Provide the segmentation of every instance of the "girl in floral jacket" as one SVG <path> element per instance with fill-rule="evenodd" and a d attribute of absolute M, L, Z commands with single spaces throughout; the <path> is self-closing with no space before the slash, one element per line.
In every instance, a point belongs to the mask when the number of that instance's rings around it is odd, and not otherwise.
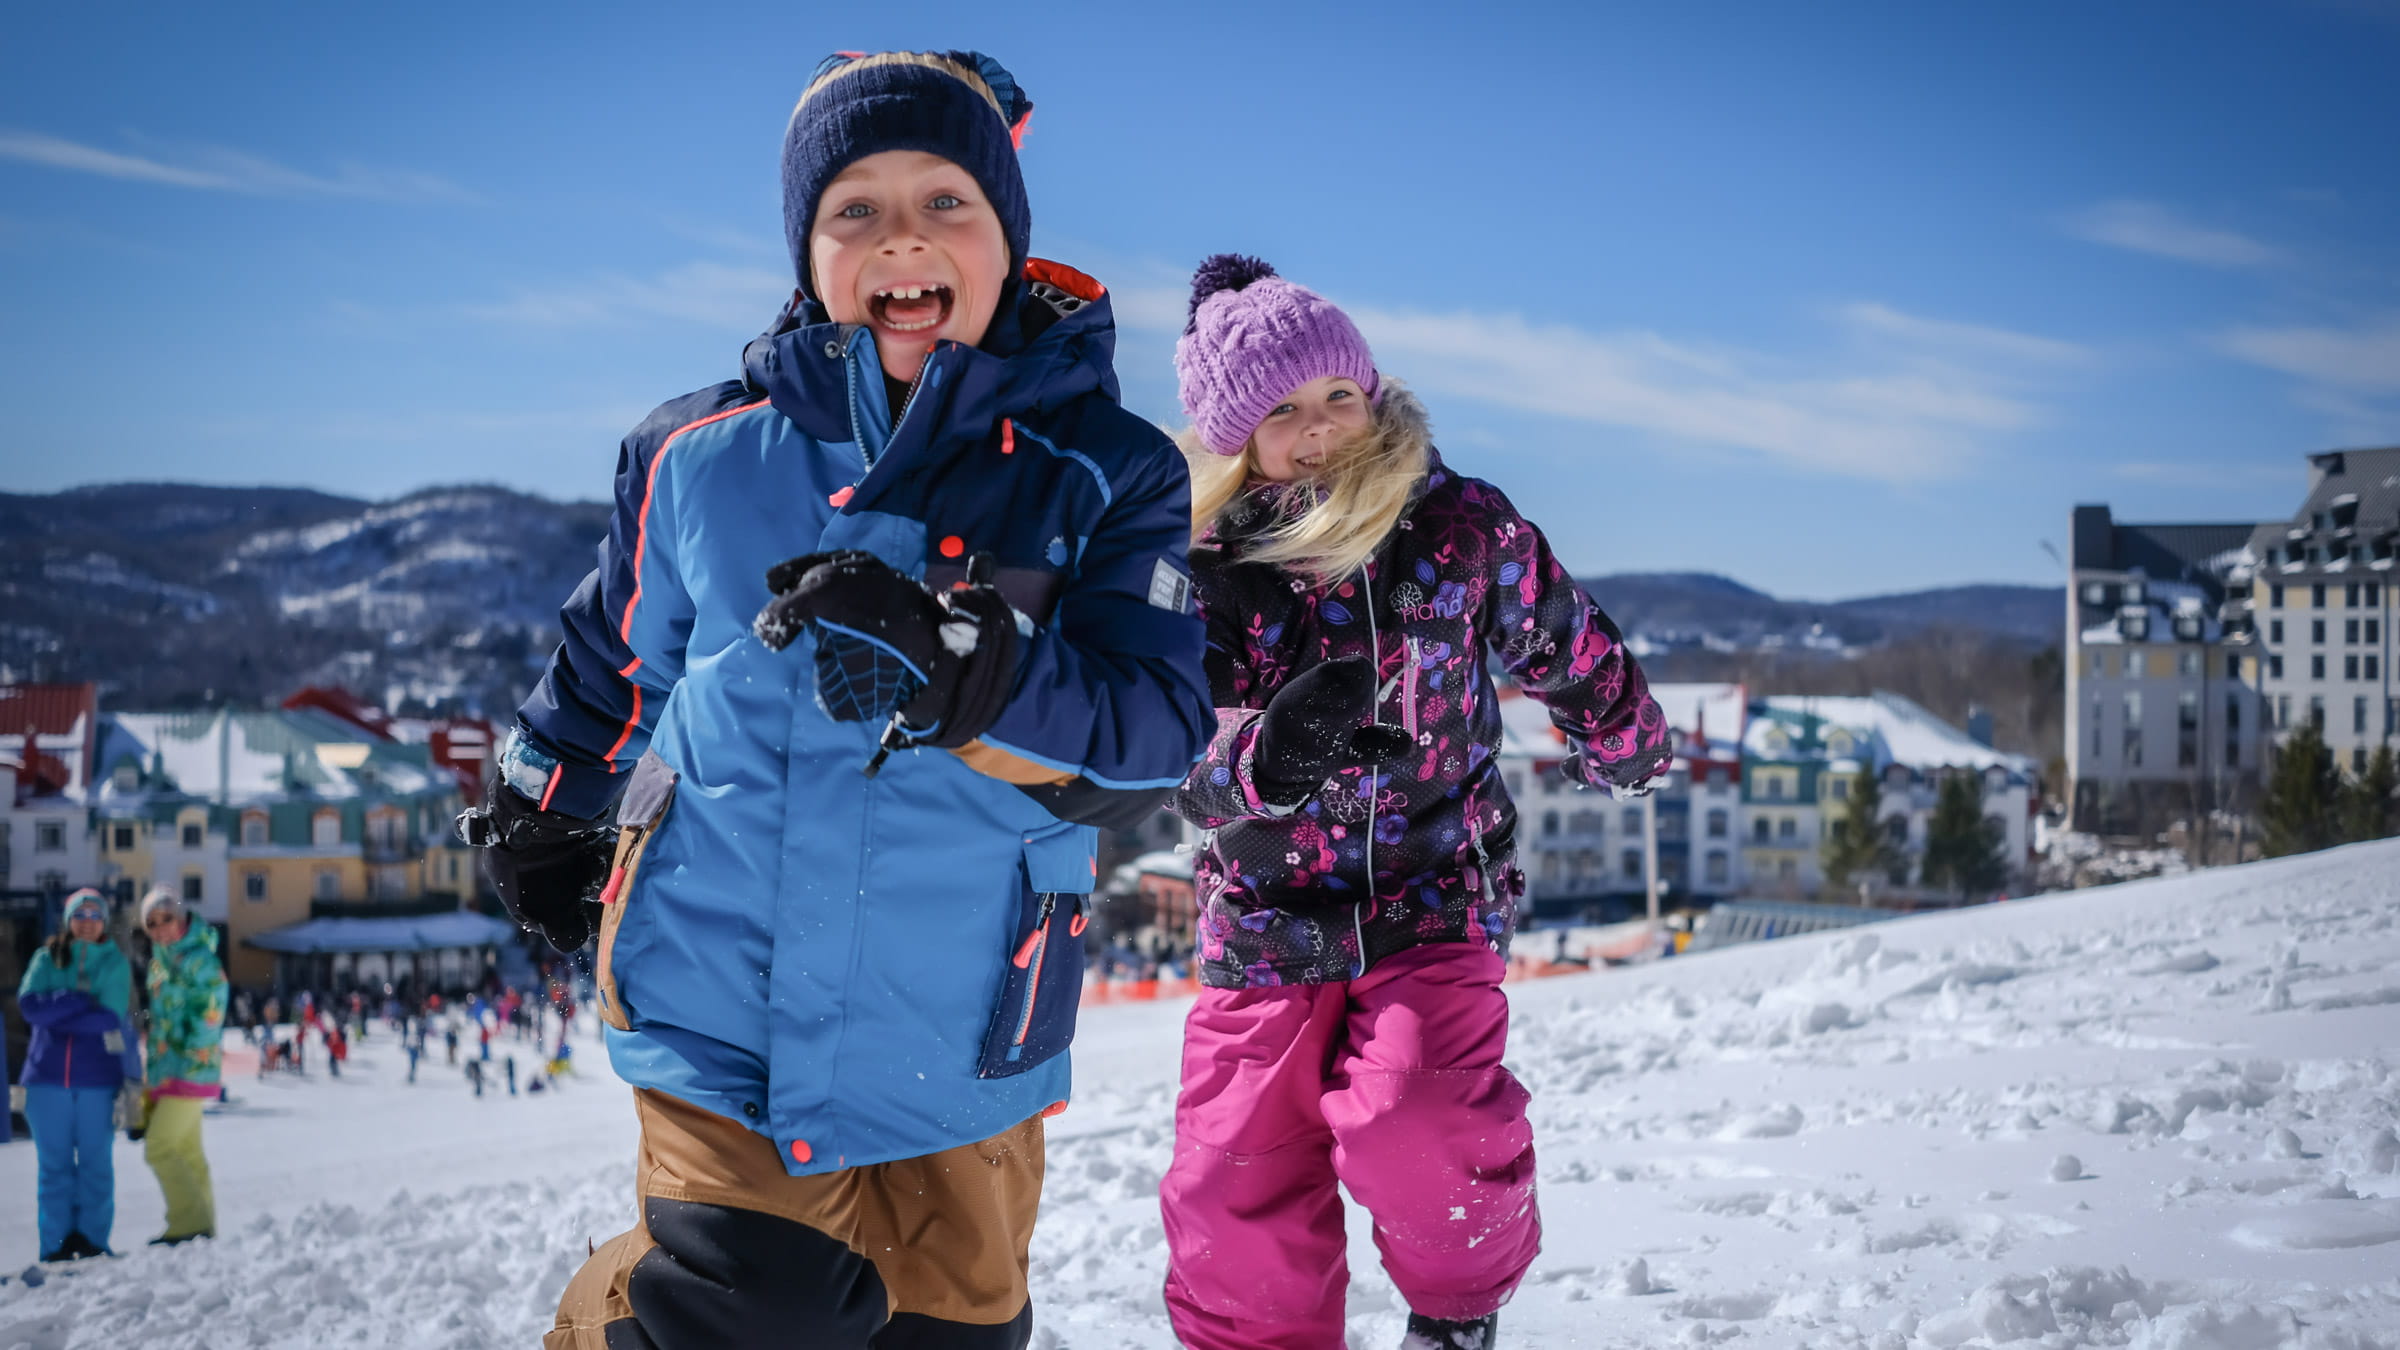
<path fill-rule="evenodd" d="M 1545 706 L 1573 750 L 1569 775 L 1620 794 L 1643 790 L 1671 759 L 1670 733 L 1619 633 L 1497 488 L 1452 472 L 1433 449 L 1422 406 L 1376 369 L 1362 336 L 1340 309 L 1255 260 L 1221 254 L 1201 266 L 1177 360 L 1195 488 L 1195 575 L 1219 731 L 1173 805 L 1205 832 L 1197 869 L 1203 990 L 1187 1022 L 1175 1157 L 1161 1190 L 1171 1260 L 1166 1295 L 1179 1338 L 1195 1350 L 1343 1345 L 1344 1232 L 1337 1180 L 1371 1211 L 1384 1264 L 1411 1307 L 1410 1345 L 1487 1350 L 1499 1308 L 1524 1275 L 1540 1243 L 1526 1093 L 1502 1065 L 1508 1009 L 1498 987 L 1523 879 L 1513 860 L 1516 813 L 1493 762 L 1502 731 L 1489 660 Z"/>
<path fill-rule="evenodd" d="M 144 1155 L 160 1182 L 166 1202 L 166 1229 L 151 1245 L 175 1245 L 197 1237 L 215 1236 L 213 1184 L 202 1144 L 202 1104 L 220 1095 L 221 1045 L 228 984 L 217 954 L 216 929 L 196 922 L 174 891 L 159 886 L 146 895 L 139 912 L 152 949 L 147 981 L 150 1003 L 146 1069 L 147 1131 Z"/>

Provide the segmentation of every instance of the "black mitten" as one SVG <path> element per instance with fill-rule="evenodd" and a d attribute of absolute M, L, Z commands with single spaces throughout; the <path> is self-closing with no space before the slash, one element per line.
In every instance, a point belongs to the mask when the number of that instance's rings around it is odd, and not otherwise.
<path fill-rule="evenodd" d="M 1275 806 L 1295 806 L 1317 790 L 1336 768 L 1372 763 L 1401 754 L 1408 744 L 1406 734 L 1393 726 L 1371 725 L 1376 705 L 1376 669 L 1364 656 L 1348 656 L 1314 666 L 1282 686 L 1261 715 L 1252 760 L 1253 779 L 1262 799 Z"/>
<path fill-rule="evenodd" d="M 481 850 L 481 867 L 513 919 L 526 929 L 538 932 L 561 954 L 579 950 L 598 932 L 602 910 L 597 900 L 612 862 L 617 831 L 610 823 L 545 810 L 503 783 L 495 783 L 484 806 L 463 812 L 457 820 L 458 837 Z"/>
<path fill-rule="evenodd" d="M 937 594 L 865 551 L 849 550 L 798 557 L 770 570 L 767 584 L 778 593 L 754 621 L 754 634 L 778 651 L 795 639 L 804 623 L 817 625 L 820 701 L 835 720 L 870 721 L 897 709 L 905 731 L 919 743 L 953 749 L 977 738 L 998 718 L 1014 683 L 1019 639 L 1015 613 L 989 584 L 973 584 Z M 988 571 L 988 560 L 980 558 L 970 572 Z"/>

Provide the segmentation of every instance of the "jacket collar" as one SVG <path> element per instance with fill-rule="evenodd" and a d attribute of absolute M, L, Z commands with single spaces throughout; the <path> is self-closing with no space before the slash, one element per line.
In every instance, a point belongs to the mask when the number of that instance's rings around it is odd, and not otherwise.
<path fill-rule="evenodd" d="M 804 433 L 822 442 L 862 442 L 874 457 L 944 439 L 934 426 L 981 431 L 1003 418 L 1054 409 L 1095 390 L 1115 400 L 1113 313 L 1105 289 L 1074 270 L 1036 259 L 1029 262 L 1014 305 L 999 315 L 980 347 L 940 343 L 929 356 L 905 425 L 906 444 L 885 446 L 893 423 L 871 334 L 861 326 L 833 323 L 818 303 L 797 294 L 770 331 L 748 344 L 743 358 L 746 381 Z"/>

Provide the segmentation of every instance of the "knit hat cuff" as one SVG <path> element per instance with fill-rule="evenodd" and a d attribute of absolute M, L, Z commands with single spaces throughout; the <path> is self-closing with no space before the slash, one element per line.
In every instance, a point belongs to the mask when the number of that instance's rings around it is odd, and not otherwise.
<path fill-rule="evenodd" d="M 1293 343 L 1274 360 L 1250 371 L 1240 371 L 1229 362 L 1224 370 L 1226 383 L 1192 411 L 1197 433 L 1204 446 L 1217 455 L 1238 456 L 1267 416 L 1301 387 L 1321 378 L 1339 376 L 1354 380 L 1372 402 L 1380 402 L 1380 377 L 1363 348 L 1336 344 Z"/>
<path fill-rule="evenodd" d="M 105 922 L 107 915 L 106 900 L 98 890 L 85 886 L 66 896 L 61 917 L 71 923 L 79 910 L 88 906 L 99 910 L 99 917 Z"/>

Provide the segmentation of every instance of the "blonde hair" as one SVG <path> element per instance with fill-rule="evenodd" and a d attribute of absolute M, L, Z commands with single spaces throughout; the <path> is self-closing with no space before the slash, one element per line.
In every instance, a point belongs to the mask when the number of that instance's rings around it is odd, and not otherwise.
<path fill-rule="evenodd" d="M 852 60 L 815 79 L 802 94 L 795 109 L 802 107 L 821 90 L 845 76 L 881 67 L 898 66 L 915 66 L 935 70 L 959 80 L 981 96 L 1005 122 L 1006 114 L 998 98 L 980 73 L 971 67 L 937 53 L 897 52 L 876 53 Z"/>
<path fill-rule="evenodd" d="M 1267 528 L 1243 554 L 1244 560 L 1276 566 L 1322 585 L 1359 569 L 1375 554 L 1403 517 L 1430 465 L 1430 434 L 1423 406 L 1404 385 L 1386 375 L 1372 426 L 1334 448 L 1316 481 L 1322 490 L 1316 504 Z M 1176 437 L 1191 467 L 1194 539 L 1206 532 L 1258 475 L 1254 437 L 1237 455 L 1221 456 L 1205 449 L 1193 428 Z"/>

